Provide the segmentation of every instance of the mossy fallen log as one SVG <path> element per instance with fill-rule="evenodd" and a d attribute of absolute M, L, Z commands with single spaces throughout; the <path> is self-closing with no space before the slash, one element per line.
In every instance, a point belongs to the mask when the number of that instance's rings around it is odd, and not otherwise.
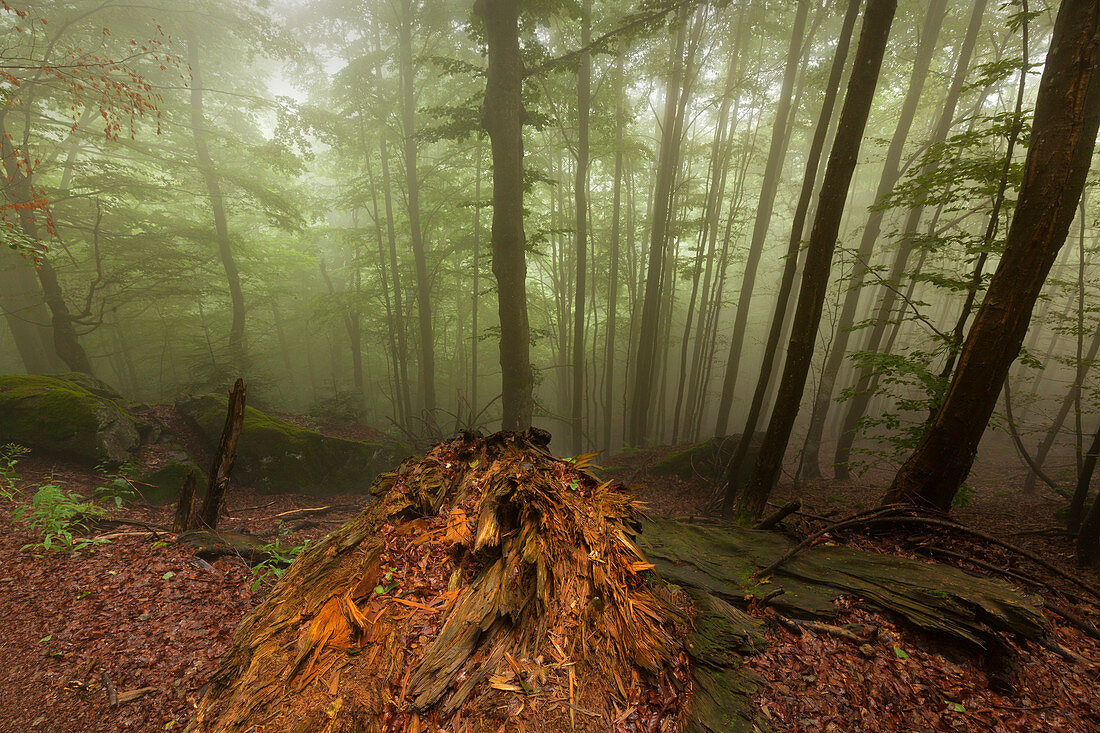
<path fill-rule="evenodd" d="M 1033 640 L 1044 639 L 1050 630 L 1038 599 L 1023 594 L 1002 581 L 973 575 L 949 566 L 859 551 L 836 545 L 817 545 L 795 556 L 766 578 L 755 578 L 757 571 L 770 565 L 789 551 L 794 544 L 778 533 L 752 530 L 722 523 L 687 523 L 661 519 L 647 520 L 639 543 L 662 576 L 674 583 L 704 590 L 722 598 L 740 600 L 781 588 L 784 592 L 770 602 L 790 614 L 812 617 L 829 617 L 836 614 L 834 600 L 843 594 L 858 597 L 883 610 L 898 614 L 917 627 L 982 647 L 992 630 L 1009 631 Z"/>

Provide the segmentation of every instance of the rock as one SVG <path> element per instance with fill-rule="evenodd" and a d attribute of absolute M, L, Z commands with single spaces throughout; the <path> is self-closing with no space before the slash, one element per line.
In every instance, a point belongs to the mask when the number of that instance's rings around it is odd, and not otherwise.
<path fill-rule="evenodd" d="M 652 473 L 660 475 L 675 475 L 685 480 L 700 478 L 713 482 L 724 480 L 727 466 L 732 459 L 741 438 L 740 433 L 726 436 L 716 437 L 693 445 L 665 457 L 650 469 Z M 749 453 L 741 469 L 742 481 L 747 481 L 754 467 L 756 456 L 764 438 L 764 433 L 755 433 L 750 443 Z"/>
<path fill-rule="evenodd" d="M 188 473 L 193 470 L 196 476 L 197 488 L 197 495 L 203 495 L 206 490 L 208 479 L 205 472 L 183 449 L 170 451 L 165 458 L 169 459 L 157 468 L 137 477 L 135 481 L 143 497 L 149 502 L 168 502 L 176 500 Z"/>
<path fill-rule="evenodd" d="M 367 443 L 326 436 L 279 419 L 251 407 L 247 407 L 233 477 L 266 493 L 299 493 L 317 495 L 367 491 L 377 475 L 392 468 L 411 453 L 404 445 L 397 443 Z M 224 427 L 227 405 L 225 397 L 206 395 L 180 401 L 177 406 L 192 422 L 213 451 Z"/>
<path fill-rule="evenodd" d="M 139 443 L 139 436 L 135 422 L 115 400 L 93 392 L 76 381 L 63 376 L 21 375 L 2 375 L 0 379 L 0 444 L 10 442 L 96 464 L 104 462 L 118 464 L 130 459 Z M 81 375 L 81 381 L 92 380 L 86 375 Z"/>

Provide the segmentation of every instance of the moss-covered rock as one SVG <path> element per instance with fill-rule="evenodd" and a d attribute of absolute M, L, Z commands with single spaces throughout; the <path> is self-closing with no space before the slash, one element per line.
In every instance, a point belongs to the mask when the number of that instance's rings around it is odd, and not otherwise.
<path fill-rule="evenodd" d="M 366 443 L 331 437 L 292 424 L 247 406 L 233 477 L 266 493 L 300 493 L 321 495 L 368 490 L 374 478 L 380 473 L 391 469 L 411 452 L 399 443 Z M 193 423 L 212 449 L 216 446 L 224 427 L 227 405 L 225 397 L 206 395 L 180 401 L 177 406 Z"/>
<path fill-rule="evenodd" d="M 75 381 L 62 377 L 35 375 L 0 375 L 0 443 L 14 442 L 35 449 L 63 455 L 92 463 L 120 463 L 129 459 L 139 442 L 139 436 L 133 419 L 113 400 L 94 393 Z"/>
<path fill-rule="evenodd" d="M 137 477 L 135 481 L 143 497 L 150 502 L 167 502 L 176 500 L 189 472 L 194 471 L 197 485 L 197 495 L 204 495 L 208 481 L 206 473 L 199 466 L 187 453 L 180 449 L 173 450 L 166 456 L 168 460 L 157 467 Z"/>
<path fill-rule="evenodd" d="M 650 469 L 653 473 L 661 475 L 675 475 L 686 480 L 702 478 L 708 481 L 724 480 L 727 466 L 732 459 L 741 438 L 740 433 L 727 436 L 715 437 L 688 447 L 665 457 Z M 755 433 L 751 439 L 748 456 L 741 468 L 742 481 L 747 481 L 754 467 L 756 457 L 764 437 L 764 433 Z"/>

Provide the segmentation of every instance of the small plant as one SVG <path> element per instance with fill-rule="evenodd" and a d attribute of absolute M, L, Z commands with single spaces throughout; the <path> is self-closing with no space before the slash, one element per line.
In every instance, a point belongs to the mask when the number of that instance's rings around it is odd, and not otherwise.
<path fill-rule="evenodd" d="M 297 545 L 284 544 L 283 540 L 290 530 L 280 523 L 275 541 L 258 548 L 267 555 L 266 559 L 252 567 L 253 581 L 250 588 L 255 592 L 266 582 L 274 582 L 279 579 L 286 569 L 308 546 L 309 540 Z"/>
<path fill-rule="evenodd" d="M 374 590 L 374 593 L 378 595 L 384 595 L 400 585 L 400 581 L 395 581 L 391 582 L 396 572 L 396 568 L 391 567 L 384 573 L 382 582 L 377 585 Z"/>
<path fill-rule="evenodd" d="M 106 464 L 97 465 L 95 469 L 105 475 L 107 483 L 98 485 L 94 488 L 95 499 L 115 504 L 115 508 L 121 508 L 124 502 L 131 501 L 139 495 L 130 477 L 138 470 L 136 465 L 127 461 L 111 472 Z"/>
<path fill-rule="evenodd" d="M 87 501 L 78 493 L 67 491 L 58 484 L 48 483 L 38 488 L 29 507 L 20 507 L 13 514 L 13 519 L 27 525 L 42 535 L 41 541 L 24 545 L 22 549 L 36 548 L 66 552 L 83 550 L 106 541 L 74 537 L 76 533 L 87 528 L 86 522 L 90 518 L 106 516 L 106 512 L 102 507 Z"/>
<path fill-rule="evenodd" d="M 20 478 L 16 466 L 22 456 L 30 452 L 28 448 L 12 443 L 0 447 L 0 496 L 9 501 L 13 501 L 15 496 L 15 487 Z"/>

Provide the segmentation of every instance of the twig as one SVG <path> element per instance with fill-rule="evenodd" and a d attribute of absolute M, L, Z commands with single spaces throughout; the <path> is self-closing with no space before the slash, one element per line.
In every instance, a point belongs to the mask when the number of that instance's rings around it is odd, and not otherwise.
<path fill-rule="evenodd" d="M 775 617 L 778 622 L 795 631 L 805 630 L 830 635 L 860 645 L 867 643 L 870 637 L 862 637 L 847 629 L 815 621 L 795 620 L 777 613 Z"/>
<path fill-rule="evenodd" d="M 786 504 L 775 512 L 762 520 L 755 525 L 753 529 L 760 530 L 768 530 L 772 529 L 788 516 L 798 511 L 801 507 L 801 503 L 798 499 Z"/>

